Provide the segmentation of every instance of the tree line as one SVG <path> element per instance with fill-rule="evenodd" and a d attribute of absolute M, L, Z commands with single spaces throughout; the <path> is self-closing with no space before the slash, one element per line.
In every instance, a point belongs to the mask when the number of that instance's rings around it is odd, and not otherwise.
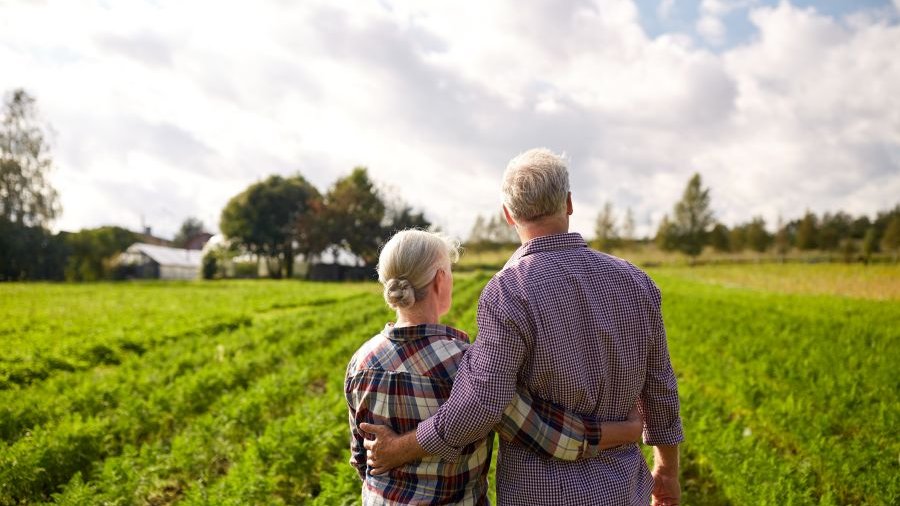
<path fill-rule="evenodd" d="M 759 216 L 730 228 L 716 220 L 711 210 L 710 188 L 704 188 L 699 174 L 693 174 L 680 199 L 675 205 L 671 216 L 665 215 L 656 232 L 655 242 L 664 251 L 680 251 L 695 259 L 707 246 L 720 253 L 736 253 L 747 250 L 763 253 L 769 251 L 783 257 L 793 250 L 802 251 L 818 251 L 838 254 L 848 261 L 859 260 L 868 262 L 875 253 L 890 254 L 896 262 L 900 245 L 900 203 L 890 210 L 877 212 L 874 221 L 867 216 L 854 217 L 842 211 L 832 213 L 827 212 L 820 216 L 808 210 L 803 217 L 786 222 L 779 220 L 774 233 L 768 231 L 764 218 Z M 599 229 L 603 212 L 597 222 Z"/>

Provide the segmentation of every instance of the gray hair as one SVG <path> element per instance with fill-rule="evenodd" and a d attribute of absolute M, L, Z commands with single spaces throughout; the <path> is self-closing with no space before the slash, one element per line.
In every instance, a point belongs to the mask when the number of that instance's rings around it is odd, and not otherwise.
<path fill-rule="evenodd" d="M 535 148 L 518 155 L 509 162 L 504 173 L 502 187 L 503 203 L 516 221 L 532 222 L 544 217 L 556 215 L 565 211 L 567 195 L 570 189 L 566 162 L 564 156 L 556 154 L 545 148 Z"/>
<path fill-rule="evenodd" d="M 441 234 L 413 229 L 399 231 L 385 244 L 380 253 L 377 269 L 380 281 L 384 286 L 384 299 L 391 308 L 396 309 L 407 308 L 426 297 L 428 287 L 439 269 L 444 268 L 449 275 L 450 264 L 457 261 L 459 257 L 459 243 Z"/>

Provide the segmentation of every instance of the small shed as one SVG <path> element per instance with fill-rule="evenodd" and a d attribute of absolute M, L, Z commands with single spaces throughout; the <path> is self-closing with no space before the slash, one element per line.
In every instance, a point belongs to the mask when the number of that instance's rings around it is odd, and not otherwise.
<path fill-rule="evenodd" d="M 152 279 L 199 279 L 202 259 L 202 253 L 198 250 L 192 250 L 142 243 L 134 243 L 119 258 L 119 264 L 129 266 L 132 274 L 137 278 Z"/>

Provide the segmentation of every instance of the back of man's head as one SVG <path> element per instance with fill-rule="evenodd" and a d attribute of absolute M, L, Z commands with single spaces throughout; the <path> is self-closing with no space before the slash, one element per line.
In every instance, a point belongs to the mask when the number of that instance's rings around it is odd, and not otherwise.
<path fill-rule="evenodd" d="M 504 173 L 502 189 L 503 203 L 514 219 L 521 222 L 533 222 L 548 217 L 566 213 L 566 204 L 569 187 L 568 171 L 564 157 L 544 148 L 535 148 L 518 155 L 510 161 Z"/>

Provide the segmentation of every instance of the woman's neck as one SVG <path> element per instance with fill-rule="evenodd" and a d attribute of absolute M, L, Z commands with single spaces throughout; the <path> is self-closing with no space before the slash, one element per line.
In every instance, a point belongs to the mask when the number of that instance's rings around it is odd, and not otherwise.
<path fill-rule="evenodd" d="M 427 324 L 435 324 L 439 323 L 440 317 L 437 310 L 429 304 L 427 308 L 423 302 L 422 307 L 415 307 L 407 309 L 402 309 L 397 311 L 397 320 L 394 327 L 403 327 Z"/>

